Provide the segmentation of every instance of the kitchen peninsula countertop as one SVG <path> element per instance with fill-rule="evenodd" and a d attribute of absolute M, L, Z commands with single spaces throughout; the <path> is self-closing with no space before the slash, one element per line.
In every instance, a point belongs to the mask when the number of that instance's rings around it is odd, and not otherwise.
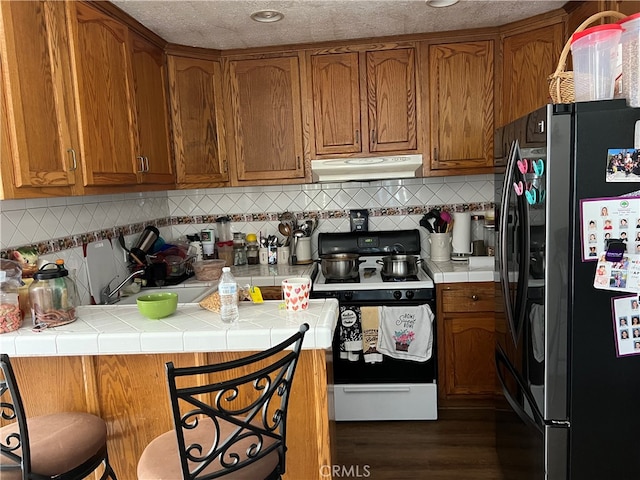
<path fill-rule="evenodd" d="M 61 356 L 200 352 L 253 351 L 263 350 L 275 345 L 294 334 L 304 321 L 311 326 L 304 339 L 303 349 L 326 349 L 330 347 L 337 322 L 338 302 L 334 299 L 311 299 L 308 311 L 291 313 L 280 308 L 280 301 L 266 301 L 260 305 L 247 302 L 240 302 L 240 321 L 235 325 L 224 324 L 218 314 L 204 309 L 194 303 L 179 304 L 176 312 L 170 316 L 159 320 L 149 320 L 139 313 L 136 305 L 112 305 L 78 306 L 77 311 L 78 319 L 73 323 L 37 332 L 32 332 L 30 319 L 26 319 L 23 327 L 16 331 L 0 335 L 0 352 L 16 356 Z"/>
<path fill-rule="evenodd" d="M 470 257 L 468 261 L 457 261 L 435 262 L 426 257 L 423 262 L 423 268 L 436 284 L 447 283 L 489 282 L 494 282 L 495 257 Z"/>

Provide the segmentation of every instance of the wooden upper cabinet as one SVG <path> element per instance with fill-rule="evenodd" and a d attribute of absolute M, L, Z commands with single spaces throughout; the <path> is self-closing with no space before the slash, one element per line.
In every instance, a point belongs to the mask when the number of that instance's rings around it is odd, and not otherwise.
<path fill-rule="evenodd" d="M 415 52 L 414 48 L 397 49 L 366 52 L 367 90 L 367 101 L 369 128 L 369 152 L 386 152 L 410 150 L 415 150 L 417 146 L 416 103 L 416 81 Z"/>
<path fill-rule="evenodd" d="M 222 73 L 220 63 L 216 61 L 169 55 L 168 59 L 174 155 L 175 155 L 177 183 L 179 188 L 189 188 L 193 186 L 212 187 L 224 185 L 229 179 L 227 168 L 227 157 L 222 116 Z"/>
<path fill-rule="evenodd" d="M 132 93 L 130 82 L 132 76 L 129 52 L 129 32 L 127 26 L 82 2 L 69 2 L 71 24 L 74 34 L 72 38 L 78 87 L 78 102 L 83 139 L 82 152 L 84 181 L 86 186 L 125 185 L 134 185 L 138 183 L 137 171 L 141 168 L 138 162 L 134 134 L 135 129 Z"/>
<path fill-rule="evenodd" d="M 346 53 L 311 55 L 310 62 L 312 81 L 313 107 L 315 130 L 315 151 L 317 155 L 349 153 L 362 153 L 361 137 L 359 69 L 358 52 L 352 52 Z"/>
<path fill-rule="evenodd" d="M 73 98 L 73 90 L 66 24 L 66 14 L 63 2 L 0 2 L 0 71 L 3 96 L 3 143 L 2 175 L 3 184 L 3 198 L 17 198 L 72 194 L 79 179 L 76 169 L 79 150 L 79 144 Z"/>
<path fill-rule="evenodd" d="M 550 102 L 548 76 L 554 72 L 557 66 L 557 62 L 564 44 L 562 23 L 557 23 L 521 33 L 505 36 L 503 44 L 502 116 L 502 125 L 506 124 L 539 108 Z"/>
<path fill-rule="evenodd" d="M 300 75 L 300 60 L 297 53 L 275 57 L 234 59 L 229 61 L 229 122 L 232 127 L 230 142 L 234 145 L 231 164 L 235 169 L 234 180 L 238 182 L 249 181 L 265 183 L 290 179 L 299 181 L 305 177 L 303 154 L 302 119 Z"/>
<path fill-rule="evenodd" d="M 417 148 L 416 75 L 415 47 L 367 50 L 365 46 L 345 52 L 309 52 L 310 80 L 312 93 L 314 149 L 312 156 L 321 158 L 334 155 L 352 156 L 391 152 L 414 152 Z"/>
<path fill-rule="evenodd" d="M 429 93 L 431 164 L 431 170 L 491 167 L 493 162 L 494 104 L 494 45 L 492 40 L 475 42 L 433 45 L 428 46 L 429 66 Z"/>
<path fill-rule="evenodd" d="M 157 184 L 171 184 L 175 182 L 170 151 L 170 137 L 168 121 L 167 74 L 164 53 L 162 49 L 154 45 L 136 33 L 131 32 L 131 53 L 133 72 L 133 82 L 135 106 L 135 119 L 137 123 L 137 159 L 140 164 L 139 173 L 139 182 Z"/>

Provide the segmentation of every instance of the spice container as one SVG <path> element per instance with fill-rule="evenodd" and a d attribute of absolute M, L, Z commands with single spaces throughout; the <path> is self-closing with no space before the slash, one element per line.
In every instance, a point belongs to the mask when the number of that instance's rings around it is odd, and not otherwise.
<path fill-rule="evenodd" d="M 55 264 L 49 263 L 45 265 L 34 274 L 34 280 L 29 289 L 29 295 L 31 303 L 31 310 L 34 326 L 42 328 L 53 327 L 70 323 L 76 320 L 76 308 L 78 300 L 76 285 L 69 277 L 69 273 L 62 260 L 57 260 Z"/>
<path fill-rule="evenodd" d="M 627 103 L 632 107 L 640 107 L 640 13 L 637 13 L 617 22 L 624 30 L 621 36 L 622 62 L 622 88 L 623 96 L 627 99 Z"/>
<path fill-rule="evenodd" d="M 0 273 L 0 333 L 4 333 L 16 330 L 22 326 L 23 316 L 20 308 L 18 290 L 21 284 L 21 268 L 17 262 L 2 259 Z"/>

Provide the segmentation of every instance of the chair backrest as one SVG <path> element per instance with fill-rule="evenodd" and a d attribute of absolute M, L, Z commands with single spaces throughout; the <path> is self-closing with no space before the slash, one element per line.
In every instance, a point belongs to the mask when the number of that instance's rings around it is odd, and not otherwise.
<path fill-rule="evenodd" d="M 297 333 L 275 347 L 240 359 L 217 364 L 193 367 L 176 368 L 171 361 L 166 364 L 169 390 L 184 480 L 211 479 L 222 477 L 277 453 L 277 468 L 280 475 L 284 473 L 285 463 L 287 409 L 291 385 L 305 334 L 309 327 L 305 322 Z M 207 432 L 204 436 L 194 433 L 200 428 Z"/>
<path fill-rule="evenodd" d="M 0 369 L 4 375 L 0 382 L 0 405 L 2 422 L 0 426 L 4 426 L 9 423 L 17 422 L 18 430 L 0 437 L 0 454 L 10 459 L 10 463 L 3 462 L 0 472 L 4 469 L 13 469 L 22 468 L 22 478 L 29 478 L 31 470 L 29 439 L 25 414 L 22 400 L 14 372 L 8 355 L 0 353 Z"/>

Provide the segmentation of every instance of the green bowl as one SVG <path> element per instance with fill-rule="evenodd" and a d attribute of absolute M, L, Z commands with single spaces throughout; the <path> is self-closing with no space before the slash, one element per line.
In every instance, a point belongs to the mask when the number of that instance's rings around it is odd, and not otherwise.
<path fill-rule="evenodd" d="M 164 293 L 159 293 L 137 296 L 137 306 L 141 314 L 150 319 L 160 319 L 168 316 L 172 314 L 176 311 L 178 300 L 178 294 L 173 292 L 168 292 Z"/>

